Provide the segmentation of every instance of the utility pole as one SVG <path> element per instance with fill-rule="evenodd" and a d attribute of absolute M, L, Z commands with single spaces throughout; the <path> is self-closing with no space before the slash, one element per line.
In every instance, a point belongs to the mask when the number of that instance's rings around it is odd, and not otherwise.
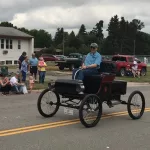
<path fill-rule="evenodd" d="M 122 55 L 123 44 L 123 40 L 121 40 L 121 53 Z"/>
<path fill-rule="evenodd" d="M 135 39 L 134 41 L 134 57 L 135 55 Z"/>
<path fill-rule="evenodd" d="M 64 28 L 63 30 L 63 56 L 64 54 Z"/>

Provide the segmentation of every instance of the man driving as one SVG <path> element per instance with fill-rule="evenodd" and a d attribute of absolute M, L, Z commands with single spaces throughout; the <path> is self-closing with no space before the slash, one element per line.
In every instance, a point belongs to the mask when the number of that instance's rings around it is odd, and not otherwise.
<path fill-rule="evenodd" d="M 100 64 L 102 60 L 101 55 L 97 52 L 98 46 L 96 43 L 92 43 L 90 46 L 91 52 L 88 53 L 81 67 L 81 69 L 75 69 L 73 70 L 72 79 L 83 80 L 84 78 L 84 76 L 89 75 L 95 75 L 99 74 L 98 71 L 99 66 L 100 68 Z"/>

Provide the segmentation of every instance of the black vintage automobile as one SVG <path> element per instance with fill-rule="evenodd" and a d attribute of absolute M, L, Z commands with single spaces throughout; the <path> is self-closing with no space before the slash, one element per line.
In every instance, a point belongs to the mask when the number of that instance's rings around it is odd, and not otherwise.
<path fill-rule="evenodd" d="M 127 82 L 118 80 L 115 80 L 116 67 L 114 66 L 116 65 L 111 62 L 107 61 L 101 63 L 99 71 L 99 75 L 96 75 L 86 76 L 83 81 L 68 79 L 69 80 L 64 79 L 60 79 L 56 80 L 54 84 L 49 83 L 48 88 L 43 91 L 40 95 L 38 99 L 37 104 L 38 110 L 41 115 L 45 117 L 51 117 L 55 115 L 61 105 L 62 106 L 80 110 L 79 111 L 79 117 L 82 124 L 86 127 L 95 127 L 100 120 L 102 115 L 102 104 L 105 103 L 111 108 L 115 105 L 119 104 L 123 104 L 127 105 L 127 108 L 129 116 L 133 119 L 139 119 L 143 115 L 145 108 L 145 99 L 143 94 L 139 91 L 133 91 L 130 95 L 128 99 L 128 101 L 125 101 L 121 100 L 121 95 L 125 95 L 126 94 L 127 86 Z M 140 97 L 140 99 L 139 103 L 137 102 L 136 95 Z M 44 102 L 47 107 L 44 110 L 42 103 Z"/>

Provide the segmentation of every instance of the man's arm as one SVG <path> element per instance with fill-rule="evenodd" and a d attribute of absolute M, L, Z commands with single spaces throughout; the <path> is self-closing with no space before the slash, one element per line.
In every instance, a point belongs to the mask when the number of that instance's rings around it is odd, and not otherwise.
<path fill-rule="evenodd" d="M 86 68 L 95 68 L 99 65 L 95 64 L 91 64 L 93 65 L 86 66 Z"/>
<path fill-rule="evenodd" d="M 94 64 L 92 64 L 88 66 L 85 67 L 88 68 L 95 68 L 99 66 L 101 62 L 101 55 L 97 56 L 97 57 Z"/>

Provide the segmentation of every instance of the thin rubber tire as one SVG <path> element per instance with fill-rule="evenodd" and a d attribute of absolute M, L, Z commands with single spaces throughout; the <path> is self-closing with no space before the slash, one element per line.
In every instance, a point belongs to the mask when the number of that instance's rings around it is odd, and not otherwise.
<path fill-rule="evenodd" d="M 137 91 L 133 91 L 130 95 L 128 99 L 128 102 L 127 107 L 128 113 L 131 118 L 135 120 L 136 119 L 140 119 L 142 116 L 144 112 L 145 108 L 145 99 L 143 94 L 141 93 L 143 92 Z M 142 107 L 140 113 L 141 114 L 137 116 L 133 115 L 132 111 L 131 110 L 131 103 L 132 99 L 135 94 L 139 94 L 141 98 L 142 102 Z"/>
<path fill-rule="evenodd" d="M 80 105 L 79 112 L 79 117 L 81 122 L 86 128 L 90 128 L 96 126 L 100 120 L 102 115 L 102 103 L 100 99 L 98 99 L 100 98 L 96 96 L 98 95 L 90 94 L 86 96 L 85 96 Z M 91 98 L 92 96 L 96 97 L 98 101 L 98 104 L 99 110 L 96 120 L 91 124 L 87 124 L 84 119 L 83 116 L 82 111 L 83 113 L 83 107 L 86 102 L 90 96 Z"/>
<path fill-rule="evenodd" d="M 43 90 L 40 95 L 37 102 L 37 107 L 39 112 L 42 116 L 46 118 L 54 116 L 57 112 L 59 108 L 60 104 L 60 98 L 58 93 L 56 93 L 54 89 L 48 89 L 50 88 Z M 55 110 L 54 109 L 53 113 L 47 114 L 44 113 L 41 108 L 41 103 L 42 97 L 43 97 L 45 93 L 50 92 L 48 91 L 52 91 L 55 95 L 57 99 L 57 104 Z"/>

